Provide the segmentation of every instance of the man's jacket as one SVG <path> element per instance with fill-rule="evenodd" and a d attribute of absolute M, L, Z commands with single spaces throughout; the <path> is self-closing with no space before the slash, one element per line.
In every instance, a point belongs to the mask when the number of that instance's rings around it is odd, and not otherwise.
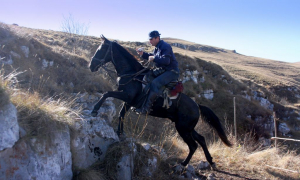
<path fill-rule="evenodd" d="M 148 53 L 144 52 L 142 56 L 142 58 L 147 59 L 150 57 L 148 56 L 154 56 L 154 60 L 156 67 L 160 67 L 166 70 L 175 70 L 178 72 L 179 72 L 178 63 L 175 57 L 171 46 L 167 43 L 162 40 L 160 40 L 160 41 L 156 46 L 153 53 Z"/>

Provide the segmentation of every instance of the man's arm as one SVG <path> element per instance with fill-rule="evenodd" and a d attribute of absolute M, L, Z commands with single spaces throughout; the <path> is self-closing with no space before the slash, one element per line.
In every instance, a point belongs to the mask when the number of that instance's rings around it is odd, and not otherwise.
<path fill-rule="evenodd" d="M 168 65 L 170 64 L 170 60 L 172 53 L 172 48 L 167 46 L 168 47 L 165 47 L 161 49 L 161 53 L 160 54 L 156 54 L 154 57 L 154 60 L 153 61 L 158 64 L 161 65 Z"/>
<path fill-rule="evenodd" d="M 142 56 L 140 56 L 144 59 L 148 59 L 150 57 L 148 56 L 153 56 L 154 54 L 153 53 L 149 53 L 143 52 Z"/>
<path fill-rule="evenodd" d="M 144 59 L 147 59 L 148 61 L 149 56 L 153 56 L 155 54 L 151 53 L 147 53 L 145 52 L 140 48 L 135 50 L 137 51 L 137 52 L 140 56 L 141 57 Z"/>

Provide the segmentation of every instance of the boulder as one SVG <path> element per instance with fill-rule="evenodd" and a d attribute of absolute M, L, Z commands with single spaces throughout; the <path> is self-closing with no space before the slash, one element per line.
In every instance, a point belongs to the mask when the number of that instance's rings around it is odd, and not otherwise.
<path fill-rule="evenodd" d="M 29 137 L 20 139 L 12 148 L 8 148 L 1 152 L 0 153 L 0 179 L 43 179 L 47 180 L 54 179 L 63 180 L 68 179 L 72 179 L 73 174 L 72 171 L 72 156 L 70 150 L 70 132 L 68 126 L 64 126 L 66 127 L 61 131 L 57 131 L 48 135 L 52 137 L 50 141 L 44 139 L 40 137 Z"/>
<path fill-rule="evenodd" d="M 289 133 L 290 132 L 290 128 L 288 127 L 286 123 L 280 123 L 278 128 L 279 132 L 280 132 L 285 135 Z"/>
<path fill-rule="evenodd" d="M 0 109 L 0 151 L 1 151 L 7 148 L 12 148 L 14 145 L 19 139 L 19 127 L 17 119 L 17 112 L 16 107 L 12 104 L 11 103 L 4 106 L 4 107 Z"/>
<path fill-rule="evenodd" d="M 26 58 L 30 57 L 29 56 L 29 47 L 25 46 L 22 46 L 20 47 Z"/>

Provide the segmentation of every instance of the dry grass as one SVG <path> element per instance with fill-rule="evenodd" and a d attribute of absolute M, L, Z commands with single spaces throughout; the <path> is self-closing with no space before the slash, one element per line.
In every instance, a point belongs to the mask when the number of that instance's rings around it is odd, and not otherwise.
<path fill-rule="evenodd" d="M 4 77 L 3 70 L 4 69 L 0 69 L 0 109 L 9 103 L 10 101 L 9 93 L 7 91 L 9 85 L 11 81 L 10 80 L 12 76 L 11 75 L 5 76 Z"/>
<path fill-rule="evenodd" d="M 75 99 L 56 99 L 51 97 L 47 98 L 41 98 L 38 92 L 31 93 L 27 91 L 21 90 L 18 83 L 17 76 L 21 74 L 15 71 L 6 76 L 1 75 L 0 81 L 3 86 L 3 83 L 6 90 L 6 96 L 1 97 L 1 99 L 8 99 L 10 96 L 10 101 L 16 106 L 18 114 L 18 120 L 19 124 L 26 132 L 26 136 L 30 137 L 34 136 L 44 141 L 51 142 L 51 134 L 55 134 L 57 132 L 67 131 L 71 127 L 74 125 L 75 119 L 79 117 L 80 109 L 75 111 L 72 107 L 74 105 Z"/>
<path fill-rule="evenodd" d="M 42 30 L 37 30 L 21 27 L 1 24 L 0 29 L 1 38 L 0 41 L 0 53 L 1 57 L 7 59 L 12 58 L 13 62 L 12 66 L 6 65 L 3 67 L 7 73 L 16 69 L 25 73 L 18 77 L 19 79 L 21 88 L 33 91 L 36 91 L 45 96 L 51 95 L 49 96 L 61 95 L 68 96 L 69 93 L 88 92 L 104 92 L 111 89 L 111 85 L 107 79 L 105 73 L 91 73 L 88 67 L 88 63 L 95 50 L 100 43 L 100 38 L 86 37 L 76 37 L 76 42 L 73 42 L 72 38 L 69 37 L 67 33 Z M 20 46 L 25 46 L 29 48 L 29 56 L 25 57 L 25 53 L 21 50 Z M 43 67 L 43 63 L 45 60 L 54 64 L 52 65 L 48 64 L 48 67 Z M 19 57 L 12 56 L 12 52 L 18 54 Z M 73 47 L 77 46 L 75 52 Z M 80 39 L 80 44 L 78 44 L 78 39 Z"/>
<path fill-rule="evenodd" d="M 296 179 L 300 178 L 300 157 L 293 152 L 290 152 L 285 149 L 279 150 L 279 151 L 274 148 L 270 148 L 262 150 L 257 150 L 253 152 L 248 152 L 248 149 L 245 148 L 245 145 L 240 145 L 234 148 L 228 148 L 223 145 L 219 142 L 210 145 L 209 150 L 214 158 L 216 163 L 218 164 L 220 170 L 222 170 L 233 173 L 237 173 L 248 177 L 257 178 L 261 177 L 273 179 Z"/>

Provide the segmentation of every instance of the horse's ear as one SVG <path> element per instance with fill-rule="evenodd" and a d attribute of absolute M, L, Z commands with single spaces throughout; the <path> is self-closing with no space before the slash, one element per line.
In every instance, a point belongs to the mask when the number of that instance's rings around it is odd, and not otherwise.
<path fill-rule="evenodd" d="M 103 35 L 102 33 L 100 36 L 100 37 L 103 41 L 107 41 L 107 40 Z"/>

